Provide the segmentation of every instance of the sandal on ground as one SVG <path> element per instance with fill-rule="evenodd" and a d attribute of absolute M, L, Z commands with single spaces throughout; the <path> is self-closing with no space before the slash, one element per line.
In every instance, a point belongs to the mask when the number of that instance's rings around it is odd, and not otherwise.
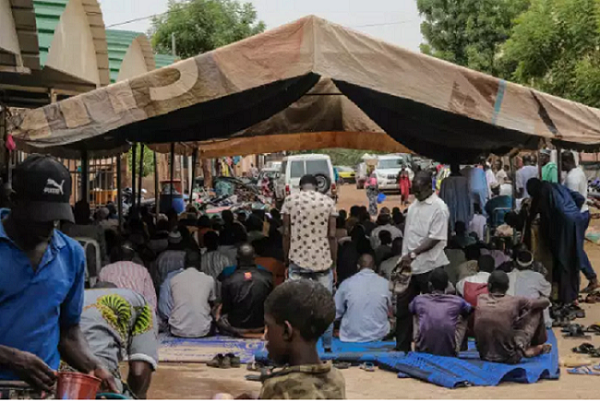
<path fill-rule="evenodd" d="M 600 288 L 600 286 L 598 285 L 589 284 L 587 287 L 580 291 L 580 293 L 585 293 L 589 294 Z"/>
<path fill-rule="evenodd" d="M 588 375 L 600 376 L 600 371 L 596 371 L 590 367 L 588 366 L 584 366 L 576 368 L 566 370 L 569 374 Z"/>
<path fill-rule="evenodd" d="M 596 350 L 594 346 L 595 345 L 593 345 L 589 343 L 582 343 L 582 344 L 572 349 L 573 352 L 579 354 L 589 354 Z"/>
<path fill-rule="evenodd" d="M 564 367 L 570 368 L 574 368 L 578 367 L 587 366 L 592 364 L 592 360 L 588 358 L 585 358 L 581 356 L 567 356 L 566 358 L 560 359 L 560 365 Z"/>
<path fill-rule="evenodd" d="M 358 367 L 362 370 L 369 372 L 374 372 L 375 370 L 375 366 L 374 364 L 369 362 L 364 362 L 366 363 L 363 363 Z"/>
<path fill-rule="evenodd" d="M 589 333 L 593 333 L 597 335 L 600 335 L 600 324 L 593 324 L 588 327 L 585 332 Z"/>
<path fill-rule="evenodd" d="M 229 353 L 225 356 L 229 358 L 231 367 L 236 368 L 242 367 L 241 366 L 241 361 L 240 357 L 232 353 Z"/>
<path fill-rule="evenodd" d="M 338 363 L 334 363 L 333 365 L 336 369 L 343 370 L 348 369 L 351 367 L 351 363 L 345 362 L 336 362 Z"/>
<path fill-rule="evenodd" d="M 227 369 L 231 368 L 231 361 L 229 357 L 229 356 L 221 354 L 217 354 L 211 361 L 207 362 L 207 366 L 216 368 Z"/>
<path fill-rule="evenodd" d="M 579 324 L 571 324 L 562 329 L 562 333 L 563 332 L 565 337 L 578 338 L 588 339 L 592 337 L 586 335 L 584 331 L 584 327 Z"/>

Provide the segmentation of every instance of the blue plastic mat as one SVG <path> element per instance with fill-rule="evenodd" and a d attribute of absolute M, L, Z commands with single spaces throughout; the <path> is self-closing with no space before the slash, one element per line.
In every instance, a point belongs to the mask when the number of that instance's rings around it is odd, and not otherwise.
<path fill-rule="evenodd" d="M 459 358 L 443 357 L 420 353 L 410 353 L 402 357 L 391 356 L 381 357 L 376 360 L 380 367 L 399 372 L 399 377 L 404 378 L 408 375 L 415 378 L 448 388 L 472 385 L 477 386 L 495 386 L 502 382 L 534 383 L 543 379 L 558 379 L 560 374 L 557 342 L 553 331 L 548 331 L 548 342 L 552 344 L 553 348 L 551 353 L 530 359 L 524 359 L 519 365 L 512 365 L 486 362 L 481 360 L 476 350 L 471 349 L 474 345 L 472 343 L 469 351 L 461 354 Z"/>
<path fill-rule="evenodd" d="M 334 337 L 332 347 L 332 353 L 325 353 L 321 342 L 318 343 L 318 349 L 319 355 L 322 360 L 332 360 L 338 362 L 360 363 L 367 362 L 376 363 L 379 358 L 386 357 L 398 358 L 406 356 L 403 352 L 394 352 L 395 342 L 383 342 L 357 343 L 345 343 Z M 263 349 L 255 354 L 256 361 L 264 363 L 268 363 L 267 351 Z"/>
<path fill-rule="evenodd" d="M 264 342 L 260 340 L 233 338 L 219 335 L 211 337 L 193 339 L 173 337 L 165 334 L 159 334 L 159 362 L 171 362 L 204 363 L 209 361 L 217 354 L 232 353 L 240 357 L 242 363 L 248 363 L 254 361 L 254 356 L 257 351 L 264 349 Z"/>

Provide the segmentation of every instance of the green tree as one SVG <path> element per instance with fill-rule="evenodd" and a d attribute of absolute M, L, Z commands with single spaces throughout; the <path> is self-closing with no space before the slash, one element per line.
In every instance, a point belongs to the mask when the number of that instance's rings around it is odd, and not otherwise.
<path fill-rule="evenodd" d="M 508 39 L 516 17 L 528 8 L 530 0 L 417 0 L 417 4 L 420 14 L 424 19 L 421 27 L 421 31 L 427 42 L 421 45 L 422 52 L 451 62 L 497 76 L 505 75 L 505 64 L 498 61 L 501 46 Z"/>
<path fill-rule="evenodd" d="M 292 152 L 289 154 L 310 154 L 312 153 L 329 155 L 331 159 L 334 166 L 344 166 L 355 167 L 362 162 L 362 157 L 365 153 L 374 154 L 383 154 L 383 152 L 359 150 L 338 148 L 332 149 L 324 149 L 301 151 Z"/>
<path fill-rule="evenodd" d="M 600 0 L 533 0 L 530 9 L 519 17 L 510 38 L 503 47 L 502 61 L 507 65 L 513 65 L 514 71 L 511 78 L 516 81 L 556 95 L 596 107 L 600 107 Z"/>
<path fill-rule="evenodd" d="M 154 152 L 150 149 L 148 147 L 144 147 L 144 161 L 143 168 L 142 177 L 146 177 L 149 175 L 154 173 Z M 136 148 L 136 176 L 139 175 L 139 164 L 141 152 L 141 147 L 138 145 Z M 128 153 L 128 162 L 130 171 L 132 171 L 133 153 L 133 149 L 130 149 Z"/>
<path fill-rule="evenodd" d="M 150 33 L 154 48 L 161 53 L 172 53 L 172 34 L 175 37 L 177 55 L 185 59 L 243 39 L 265 31 L 265 24 L 261 21 L 257 21 L 257 15 L 252 3 L 244 3 L 234 0 L 192 0 L 179 2 L 171 0 L 169 2 L 168 12 L 153 19 Z"/>

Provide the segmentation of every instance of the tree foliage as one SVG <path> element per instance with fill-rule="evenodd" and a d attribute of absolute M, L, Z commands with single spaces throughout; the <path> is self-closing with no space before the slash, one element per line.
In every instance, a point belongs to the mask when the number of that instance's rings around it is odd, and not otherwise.
<path fill-rule="evenodd" d="M 178 56 L 185 58 L 194 56 L 243 39 L 264 31 L 266 25 L 261 21 L 257 21 L 257 13 L 251 3 L 244 3 L 234 0 L 196 0 L 178 1 L 170 0 L 168 10 L 166 14 L 154 18 L 150 32 L 154 48 L 161 53 L 172 53 L 172 35 L 175 35 L 176 49 Z"/>
<path fill-rule="evenodd" d="M 337 148 L 332 149 L 323 149 L 302 151 L 290 152 L 290 154 L 313 154 L 311 153 L 329 155 L 334 166 L 344 166 L 355 167 L 362 162 L 362 157 L 365 153 L 372 154 L 383 154 L 382 152 Z"/>
<path fill-rule="evenodd" d="M 144 159 L 142 177 L 146 177 L 149 175 L 154 173 L 154 152 L 150 149 L 148 147 L 144 147 Z M 137 146 L 136 149 L 136 176 L 139 175 L 139 164 L 141 153 L 141 146 Z M 133 157 L 133 149 L 130 149 L 128 153 L 128 160 L 129 168 L 132 173 L 133 170 Z"/>
<path fill-rule="evenodd" d="M 513 33 L 504 47 L 502 59 L 508 65 L 512 65 L 514 70 L 511 78 L 519 82 L 553 94 L 600 108 L 600 0 L 533 0 L 530 9 L 519 17 Z"/>
<path fill-rule="evenodd" d="M 424 20 L 421 26 L 421 31 L 427 42 L 421 45 L 421 52 L 461 65 L 494 75 L 503 75 L 503 65 L 498 61 L 498 57 L 500 48 L 508 38 L 513 27 L 515 18 L 527 9 L 530 0 L 417 0 L 417 5 L 420 13 Z"/>

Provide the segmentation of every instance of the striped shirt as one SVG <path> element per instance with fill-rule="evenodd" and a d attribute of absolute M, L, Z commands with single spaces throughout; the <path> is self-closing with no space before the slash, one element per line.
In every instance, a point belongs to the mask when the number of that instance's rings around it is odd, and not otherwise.
<path fill-rule="evenodd" d="M 149 305 L 156 311 L 157 307 L 157 297 L 153 282 L 149 272 L 145 267 L 129 261 L 121 261 L 105 266 L 101 271 L 98 280 L 101 282 L 111 282 L 119 288 L 130 289 L 144 296 Z"/>

